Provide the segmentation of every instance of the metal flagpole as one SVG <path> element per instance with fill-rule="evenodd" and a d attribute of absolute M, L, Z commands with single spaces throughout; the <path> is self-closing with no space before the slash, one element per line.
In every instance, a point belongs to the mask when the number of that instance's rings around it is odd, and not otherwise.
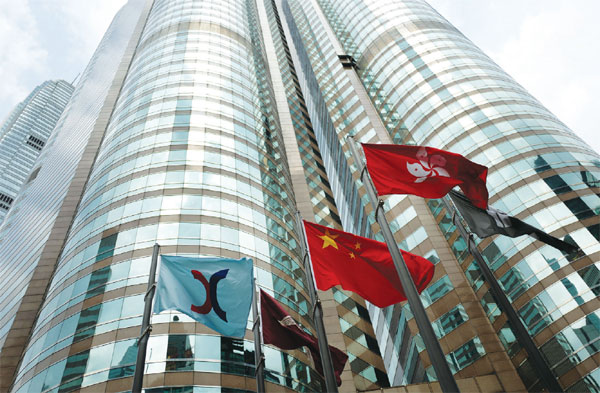
<path fill-rule="evenodd" d="M 313 308 L 313 321 L 315 324 L 321 359 L 326 385 L 327 392 L 338 393 L 336 378 L 334 373 L 333 364 L 324 326 L 322 316 L 323 316 L 321 303 L 318 297 L 315 285 L 313 279 L 311 264 L 307 261 L 310 257 L 307 248 L 306 235 L 299 211 L 296 211 L 296 219 L 297 231 L 301 238 L 300 245 L 303 258 L 303 262 L 308 283 L 308 290 Z"/>
<path fill-rule="evenodd" d="M 382 203 L 379 202 L 374 186 L 367 172 L 362 159 L 357 150 L 356 143 L 352 137 L 347 137 L 350 149 L 358 168 L 364 168 L 361 173 L 360 177 L 364 184 L 368 195 L 375 210 L 375 218 L 381 229 L 394 263 L 397 272 L 409 305 L 429 356 L 442 390 L 444 392 L 459 392 L 459 389 L 447 362 L 419 296 L 418 292 L 396 242 L 391 231 L 383 210 Z"/>
<path fill-rule="evenodd" d="M 148 340 L 152 327 L 150 324 L 150 320 L 153 296 L 156 288 L 155 279 L 158 257 L 160 246 L 156 243 L 153 248 L 153 251 L 147 289 L 144 300 L 145 304 L 141 329 L 141 334 L 138 340 L 138 350 L 134 376 L 133 381 L 132 393 L 140 393 L 142 388 L 144 370 L 147 345 Z"/>
<path fill-rule="evenodd" d="M 527 353 L 531 362 L 533 368 L 540 377 L 540 381 L 545 385 L 549 392 L 563 392 L 563 389 L 552 372 L 519 316 L 513 307 L 506 294 L 502 289 L 493 273 L 483 258 L 476 244 L 472 240 L 472 234 L 469 233 L 461 221 L 456 219 L 457 214 L 457 210 L 447 197 L 442 198 L 445 207 L 452 216 L 452 221 L 458 229 L 461 236 L 467 244 L 469 251 L 474 258 L 490 288 L 490 290 L 500 309 L 505 312 L 507 319 L 514 331 L 517 340 Z"/>
<path fill-rule="evenodd" d="M 255 284 L 253 287 L 253 298 L 252 308 L 253 316 L 253 327 L 255 351 L 255 373 L 257 385 L 257 393 L 265 393 L 264 367 L 265 359 L 262 350 L 262 343 L 260 331 L 260 318 L 258 312 L 258 297 L 261 295 L 256 290 Z"/>

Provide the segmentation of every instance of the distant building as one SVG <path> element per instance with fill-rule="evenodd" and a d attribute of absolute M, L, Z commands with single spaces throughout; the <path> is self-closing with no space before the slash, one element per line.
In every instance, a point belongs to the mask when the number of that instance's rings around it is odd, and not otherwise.
<path fill-rule="evenodd" d="M 70 98 L 74 88 L 68 82 L 61 80 L 47 81 L 36 87 L 23 102 L 19 103 L 12 111 L 0 127 L 0 226 L 7 213 L 22 186 L 27 179 L 42 149 L 46 143 Z"/>

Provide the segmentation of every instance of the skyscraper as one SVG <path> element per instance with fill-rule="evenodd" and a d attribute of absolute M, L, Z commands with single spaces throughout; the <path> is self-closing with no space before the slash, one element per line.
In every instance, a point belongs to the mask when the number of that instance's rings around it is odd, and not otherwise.
<path fill-rule="evenodd" d="M 346 136 L 353 136 L 361 142 L 419 144 L 455 151 L 489 167 L 490 204 L 554 235 L 577 243 L 583 253 L 568 256 L 530 237 L 474 239 L 561 386 L 568 391 L 596 391 L 600 385 L 598 362 L 598 290 L 600 157 L 424 1 L 344 0 L 213 0 L 130 0 L 116 17 L 87 68 L 49 146 L 37 164 L 40 173 L 26 187 L 0 236 L 0 357 L 2 388 L 17 392 L 70 391 L 127 391 L 130 387 L 152 245 L 159 242 L 162 254 L 246 256 L 254 258 L 257 284 L 274 295 L 307 330 L 314 332 L 295 224 L 296 210 L 306 219 L 374 238 L 381 237 L 359 176 L 362 169 L 350 156 Z M 510 391 L 539 390 L 543 387 L 474 260 L 441 202 L 409 196 L 385 197 L 384 207 L 399 246 L 436 262 L 435 278 L 421 296 L 451 368 L 464 391 Z M 436 378 L 408 307 L 400 303 L 382 310 L 341 289 L 321 293 L 329 342 L 350 354 L 340 390 L 345 392 L 432 381 Z M 154 316 L 145 372 L 148 391 L 254 391 L 252 334 L 248 331 L 244 340 L 222 337 L 179 313 L 169 312 Z M 269 389 L 280 391 L 323 391 L 323 383 L 304 351 L 283 352 L 268 346 L 265 351 Z"/>
<path fill-rule="evenodd" d="M 67 82 L 62 80 L 47 81 L 36 87 L 23 102 L 19 103 L 11 112 L 0 127 L 0 225 L 21 187 L 26 180 L 40 152 L 48 139 L 67 103 L 73 91 L 73 86 Z"/>

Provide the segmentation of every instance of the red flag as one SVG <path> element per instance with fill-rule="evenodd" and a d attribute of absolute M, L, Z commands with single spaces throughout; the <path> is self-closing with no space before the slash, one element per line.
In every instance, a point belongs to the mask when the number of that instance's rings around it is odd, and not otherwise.
<path fill-rule="evenodd" d="M 316 285 L 320 290 L 326 290 L 336 285 L 340 285 L 345 289 L 356 293 L 373 304 L 381 308 L 406 300 L 404 292 L 390 254 L 386 244 L 381 242 L 304 221 Z M 419 293 L 430 283 L 434 273 L 434 265 L 428 260 L 408 252 L 400 250 Z"/>
<path fill-rule="evenodd" d="M 427 198 L 440 198 L 447 194 L 453 187 L 459 186 L 475 206 L 486 209 L 488 202 L 488 192 L 486 187 L 487 167 L 475 163 L 458 154 L 429 147 L 401 145 L 369 144 L 362 144 L 366 158 L 368 170 L 379 195 L 398 194 L 411 194 Z"/>
<path fill-rule="evenodd" d="M 272 344 L 283 350 L 296 349 L 306 345 L 310 351 L 317 371 L 323 375 L 323 372 L 317 338 L 310 335 L 300 328 L 296 322 L 283 308 L 277 301 L 261 289 L 260 291 L 261 311 L 261 320 L 264 344 Z M 348 357 L 344 352 L 332 346 L 329 346 L 333 364 L 337 385 L 341 386 L 341 380 L 340 376 L 342 372 Z"/>

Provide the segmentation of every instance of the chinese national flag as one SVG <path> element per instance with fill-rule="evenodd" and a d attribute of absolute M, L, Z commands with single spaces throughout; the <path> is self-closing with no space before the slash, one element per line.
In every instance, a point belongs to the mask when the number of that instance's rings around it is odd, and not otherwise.
<path fill-rule="evenodd" d="M 363 144 L 368 170 L 379 195 L 398 194 L 411 194 L 427 198 L 440 198 L 447 194 L 453 187 L 459 186 L 475 206 L 486 209 L 488 201 L 488 192 L 486 187 L 487 167 L 475 163 L 458 154 L 429 147 L 401 145 L 369 144 Z"/>
<path fill-rule="evenodd" d="M 295 349 L 305 346 L 308 348 L 315 363 L 316 370 L 323 375 L 323 371 L 317 338 L 310 335 L 300 328 L 296 322 L 283 308 L 277 301 L 261 289 L 260 292 L 261 314 L 261 321 L 264 343 L 274 345 L 283 350 Z M 344 352 L 332 346 L 329 346 L 331 356 L 337 385 L 341 386 L 341 380 L 340 376 L 343 370 L 348 357 Z"/>
<path fill-rule="evenodd" d="M 309 249 L 317 288 L 324 291 L 339 284 L 342 288 L 356 293 L 371 303 L 381 308 L 406 300 L 404 292 L 390 253 L 385 243 L 362 237 L 316 224 L 304 221 Z M 434 273 L 434 266 L 429 260 L 405 251 L 400 250 L 413 280 L 419 293 L 423 291 L 430 282 Z"/>

